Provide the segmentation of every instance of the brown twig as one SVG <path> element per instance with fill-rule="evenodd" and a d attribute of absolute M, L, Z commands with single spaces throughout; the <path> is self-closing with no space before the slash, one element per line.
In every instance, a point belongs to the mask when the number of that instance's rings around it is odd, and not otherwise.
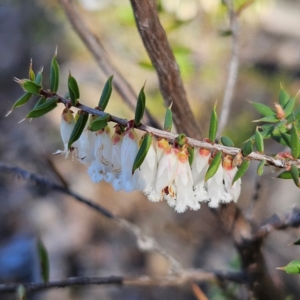
<path fill-rule="evenodd" d="M 59 0 L 67 16 L 75 31 L 81 39 L 91 53 L 102 70 L 107 77 L 114 75 L 113 85 L 119 94 L 132 110 L 134 110 L 136 105 L 137 96 L 129 84 L 117 69 L 113 65 L 110 60 L 108 55 L 101 43 L 98 37 L 92 32 L 84 21 L 76 5 L 73 0 Z M 151 115 L 147 109 L 145 115 L 145 121 L 155 127 L 160 128 L 159 124 Z"/>
<path fill-rule="evenodd" d="M 178 66 L 164 30 L 160 23 L 157 12 L 156 3 L 154 0 L 130 0 L 133 9 L 134 15 L 138 29 L 145 47 L 151 60 L 153 65 L 157 72 L 161 92 L 167 106 L 173 103 L 172 109 L 174 116 L 174 122 L 178 131 L 181 131 L 194 138 L 201 139 L 201 132 L 199 126 L 196 122 L 187 100 L 186 95 L 180 75 L 179 67 Z"/>
<path fill-rule="evenodd" d="M 232 0 L 223 0 L 227 7 L 230 22 L 230 26 L 232 39 L 232 50 L 231 57 L 228 69 L 227 81 L 226 84 L 225 91 L 222 103 L 221 113 L 219 123 L 217 136 L 219 137 L 222 133 L 228 121 L 229 117 L 230 109 L 234 94 L 237 79 L 239 62 L 239 43 L 238 39 L 239 31 L 239 25 L 238 21 L 237 16 L 234 9 Z"/>
<path fill-rule="evenodd" d="M 62 280 L 53 281 L 46 283 L 22 283 L 27 292 L 34 292 L 54 288 L 62 288 L 79 285 L 120 285 L 145 287 L 148 286 L 176 286 L 185 284 L 191 282 L 200 282 L 226 280 L 238 283 L 245 283 L 245 278 L 242 273 L 234 272 L 214 272 L 204 271 L 196 269 L 184 270 L 179 274 L 160 276 L 148 276 L 144 275 L 136 277 L 110 276 L 108 277 L 75 277 Z M 21 284 L 11 283 L 13 284 L 0 284 L 0 293 L 8 293 L 15 292 Z"/>

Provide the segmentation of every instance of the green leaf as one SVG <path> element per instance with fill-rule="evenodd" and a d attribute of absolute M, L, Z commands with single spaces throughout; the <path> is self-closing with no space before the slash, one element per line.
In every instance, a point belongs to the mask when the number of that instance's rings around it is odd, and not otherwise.
<path fill-rule="evenodd" d="M 292 243 L 292 245 L 300 245 L 300 239 L 298 239 L 298 240 Z"/>
<path fill-rule="evenodd" d="M 221 143 L 225 146 L 229 147 L 233 147 L 234 145 L 234 144 L 231 139 L 225 136 L 222 136 L 221 139 Z"/>
<path fill-rule="evenodd" d="M 254 122 L 269 122 L 267 123 L 279 122 L 280 120 L 275 116 L 270 115 L 272 116 L 267 116 L 257 120 L 251 121 Z"/>
<path fill-rule="evenodd" d="M 295 261 L 291 261 L 290 263 L 283 267 L 277 267 L 276 269 L 285 271 L 288 274 L 299 274 L 300 272 L 300 260 L 293 260 Z"/>
<path fill-rule="evenodd" d="M 42 86 L 42 75 L 43 69 L 40 69 L 42 70 L 38 72 L 36 77 L 35 80 L 35 81 L 37 84 Z"/>
<path fill-rule="evenodd" d="M 182 133 L 178 135 L 176 139 L 176 143 L 181 147 L 185 145 L 187 140 L 186 135 L 183 133 Z"/>
<path fill-rule="evenodd" d="M 235 175 L 232 181 L 232 186 L 234 183 L 234 182 L 241 178 L 245 173 L 248 169 L 250 165 L 250 160 L 244 160 L 240 167 L 239 166 L 238 170 Z"/>
<path fill-rule="evenodd" d="M 290 98 L 290 97 L 285 90 L 281 87 L 279 95 L 279 104 L 283 107 L 285 106 Z"/>
<path fill-rule="evenodd" d="M 277 178 L 284 179 L 292 179 L 292 175 L 291 175 L 290 171 L 285 171 L 281 173 L 277 176 Z"/>
<path fill-rule="evenodd" d="M 261 134 L 258 130 L 258 128 L 256 128 L 255 137 L 255 141 L 256 147 L 258 152 L 263 153 L 264 151 L 264 143 L 263 138 Z"/>
<path fill-rule="evenodd" d="M 76 106 L 77 102 L 77 98 L 78 100 L 80 97 L 80 93 L 78 85 L 76 80 L 69 72 L 68 81 L 68 85 L 69 95 L 71 100 L 72 106 Z"/>
<path fill-rule="evenodd" d="M 32 95 L 32 94 L 27 92 L 21 96 L 13 105 L 11 109 L 6 115 L 7 116 L 12 112 L 14 108 L 19 107 L 27 103 L 30 99 Z"/>
<path fill-rule="evenodd" d="M 80 114 L 71 134 L 68 144 L 68 148 L 69 150 L 73 143 L 79 139 L 85 127 L 88 120 L 89 114 L 82 111 L 80 111 Z"/>
<path fill-rule="evenodd" d="M 299 171 L 297 167 L 293 164 L 291 167 L 290 172 L 293 180 L 296 186 L 299 187 Z"/>
<path fill-rule="evenodd" d="M 141 90 L 138 96 L 137 105 L 135 112 L 135 116 L 134 123 L 136 126 L 140 124 L 144 114 L 146 102 L 146 97 L 144 91 L 145 83 Z"/>
<path fill-rule="evenodd" d="M 287 120 L 287 124 L 289 124 L 300 119 L 300 108 L 298 109 L 289 115 L 286 120 Z"/>
<path fill-rule="evenodd" d="M 276 112 L 272 109 L 269 107 L 263 104 L 256 102 L 250 102 L 258 112 L 262 114 L 262 115 L 266 117 L 267 116 L 275 116 L 276 114 Z"/>
<path fill-rule="evenodd" d="M 110 114 L 105 113 L 105 115 L 101 116 L 100 116 L 94 120 L 93 120 L 89 126 L 89 130 L 94 131 L 92 132 L 97 131 L 103 129 L 107 126 L 110 118 Z"/>
<path fill-rule="evenodd" d="M 264 167 L 266 162 L 266 160 L 262 160 L 262 162 L 261 160 L 258 166 L 257 171 L 258 176 L 261 176 L 262 175 L 264 171 Z"/>
<path fill-rule="evenodd" d="M 50 267 L 49 266 L 49 259 L 47 250 L 42 240 L 39 237 L 38 242 L 38 250 L 39 258 L 41 269 L 41 273 L 44 283 L 47 283 L 49 280 Z"/>
<path fill-rule="evenodd" d="M 291 136 L 288 134 L 280 131 L 280 134 L 285 144 L 290 148 L 291 148 Z"/>
<path fill-rule="evenodd" d="M 56 108 L 58 98 L 55 97 L 48 100 L 44 103 L 36 107 L 27 114 L 26 118 L 37 118 L 42 116 L 46 114 Z"/>
<path fill-rule="evenodd" d="M 135 170 L 139 168 L 142 164 L 145 158 L 152 143 L 152 136 L 150 133 L 146 133 L 143 138 L 143 140 L 140 148 L 139 149 L 133 165 L 132 170 L 132 174 L 134 174 Z"/>
<path fill-rule="evenodd" d="M 25 91 L 30 93 L 32 94 L 39 95 L 42 89 L 42 87 L 36 83 L 32 81 L 28 80 L 25 79 L 23 83 L 23 87 Z"/>
<path fill-rule="evenodd" d="M 50 88 L 51 92 L 52 92 L 56 93 L 58 89 L 59 85 L 59 81 L 60 73 L 59 66 L 57 60 L 57 52 L 56 52 L 53 58 L 51 63 L 50 74 Z"/>
<path fill-rule="evenodd" d="M 210 164 L 208 169 L 205 175 L 205 181 L 209 180 L 210 178 L 214 176 L 218 169 L 222 159 L 222 153 L 220 150 L 214 157 Z"/>
<path fill-rule="evenodd" d="M 283 109 L 284 109 L 285 115 L 287 118 L 293 111 L 296 99 L 296 97 L 291 97 L 293 98 L 290 98 L 286 104 Z"/>
<path fill-rule="evenodd" d="M 245 144 L 242 149 L 242 155 L 245 157 L 252 153 L 253 149 L 253 142 L 252 140 L 248 140 Z"/>
<path fill-rule="evenodd" d="M 112 90 L 112 85 L 113 75 L 109 77 L 105 85 L 100 98 L 98 106 L 103 112 L 105 110 L 111 96 Z"/>
<path fill-rule="evenodd" d="M 35 81 L 35 74 L 32 68 L 32 61 L 30 62 L 29 71 L 29 78 L 31 81 Z"/>
<path fill-rule="evenodd" d="M 35 104 L 34 108 L 36 108 L 45 103 L 46 103 L 47 99 L 44 97 L 40 97 L 36 104 Z"/>
<path fill-rule="evenodd" d="M 215 104 L 212 111 L 211 116 L 210 122 L 209 135 L 209 140 L 212 142 L 214 142 L 216 138 L 217 131 L 218 125 L 218 119 L 216 111 L 216 107 L 217 103 L 215 103 Z"/>
<path fill-rule="evenodd" d="M 295 126 L 295 123 L 292 124 L 291 133 L 291 153 L 292 155 L 295 159 L 299 157 L 300 151 L 300 142 L 297 130 Z"/>
<path fill-rule="evenodd" d="M 170 106 L 171 107 L 168 107 L 165 114 L 164 125 L 164 130 L 170 132 L 172 128 L 173 122 L 173 118 L 171 108 L 172 103 Z"/>
<path fill-rule="evenodd" d="M 194 147 L 188 146 L 187 151 L 188 149 L 189 156 L 188 161 L 189 159 L 189 165 L 191 166 L 193 162 L 194 158 Z"/>

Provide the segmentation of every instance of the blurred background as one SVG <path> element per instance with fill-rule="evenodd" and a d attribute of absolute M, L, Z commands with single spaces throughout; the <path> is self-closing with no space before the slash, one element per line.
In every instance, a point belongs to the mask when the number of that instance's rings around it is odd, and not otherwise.
<path fill-rule="evenodd" d="M 3 117 L 23 92 L 12 77 L 27 78 L 30 59 L 36 72 L 44 66 L 44 86 L 48 85 L 50 63 L 57 45 L 61 76 L 59 94 L 65 94 L 69 69 L 79 83 L 82 103 L 96 107 L 106 79 L 89 52 L 74 32 L 57 1 L 19 0 L 2 0 L 0 4 L 0 99 L 1 103 L 0 126 L 0 160 L 40 174 L 55 182 L 63 184 L 82 195 L 97 202 L 118 215 L 137 224 L 148 234 L 153 236 L 186 267 L 225 270 L 239 270 L 239 258 L 229 237 L 225 235 L 215 215 L 203 204 L 200 211 L 178 214 L 165 203 L 152 204 L 140 193 L 116 193 L 107 183 L 93 184 L 87 175 L 85 165 L 50 154 L 63 147 L 60 137 L 59 128 L 62 105 L 44 117 L 18 124 L 36 103 L 32 100 L 23 107 L 15 109 L 8 118 Z M 0 173 L 0 283 L 41 281 L 37 251 L 37 238 L 41 237 L 48 251 L 50 260 L 50 280 L 57 280 L 73 276 L 94 276 L 156 274 L 167 274 L 169 264 L 158 254 L 140 252 L 132 235 L 113 222 L 70 198 L 44 190 L 8 174 Z M 271 105 L 278 100 L 280 84 L 293 96 L 300 87 L 300 3 L 296 0 L 256 0 L 240 15 L 240 68 L 234 100 L 225 132 L 239 147 L 255 131 L 255 124 L 250 121 L 260 117 L 254 110 L 249 100 Z M 187 94 L 194 113 L 204 132 L 208 132 L 209 115 L 216 99 L 221 107 L 231 50 L 231 37 L 227 35 L 229 24 L 226 10 L 219 0 L 160 0 L 158 4 L 161 21 L 166 31 L 180 68 Z M 157 78 L 137 31 L 129 1 L 105 0 L 80 0 L 81 15 L 100 39 L 111 59 L 137 93 L 146 80 L 147 107 L 161 123 L 165 112 L 162 98 L 159 92 Z M 276 180 L 277 171 L 268 167 L 257 183 L 256 163 L 252 163 L 251 168 L 243 179 L 242 193 L 238 204 L 257 225 L 276 213 L 281 216 L 299 204 L 299 193 L 293 183 Z M 195 299 L 190 285 L 176 288 L 153 287 L 149 288 L 88 286 L 47 291 L 35 294 L 32 299 Z M 281 232 L 274 232 L 266 239 L 263 249 L 269 271 L 289 299 L 300 299 L 298 277 L 274 270 L 278 266 L 282 266 L 299 257 L 299 247 L 285 247 L 300 236 L 299 228 Z M 245 300 L 245 287 L 232 284 L 225 286 L 205 284 L 200 286 L 210 300 L 235 299 L 233 294 Z M 117 116 L 130 119 L 134 115 L 114 90 L 107 111 Z M 282 149 L 270 141 L 266 146 L 266 153 L 276 153 Z M 11 295 L 1 295 L 0 299 L 16 299 Z M 237 0 L 234 4 L 238 7 L 247 1 Z"/>

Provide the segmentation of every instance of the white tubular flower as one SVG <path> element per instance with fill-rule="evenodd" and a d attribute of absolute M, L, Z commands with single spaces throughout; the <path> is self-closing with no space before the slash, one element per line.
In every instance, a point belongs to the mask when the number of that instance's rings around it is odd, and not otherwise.
<path fill-rule="evenodd" d="M 232 164 L 232 157 L 227 155 L 224 159 L 223 163 L 224 173 L 224 183 L 226 191 L 229 193 L 232 198 L 232 200 L 236 203 L 240 195 L 241 189 L 241 179 L 236 180 L 232 186 L 232 181 L 238 169 L 237 167 L 233 167 Z"/>
<path fill-rule="evenodd" d="M 232 199 L 232 197 L 226 191 L 223 183 L 224 171 L 222 164 L 220 164 L 217 171 L 214 176 L 207 181 L 208 194 L 210 198 L 208 205 L 213 208 L 219 207 L 218 206 L 220 202 L 225 203 L 229 203 Z"/>
<path fill-rule="evenodd" d="M 126 192 L 130 192 L 135 188 L 136 184 L 136 175 L 132 175 L 132 168 L 138 151 L 137 136 L 133 128 L 131 128 L 126 131 L 124 135 L 122 144 L 121 149 L 121 173 L 120 178 L 122 183 L 122 187 Z"/>
<path fill-rule="evenodd" d="M 115 132 L 112 137 L 112 143 L 111 164 L 111 172 L 108 173 L 106 178 L 107 182 L 111 182 L 111 183 L 116 179 L 118 179 L 121 172 L 121 149 L 123 137 L 119 125 L 116 125 L 115 130 Z M 117 188 L 118 191 L 121 188 Z"/>
<path fill-rule="evenodd" d="M 157 173 L 155 188 L 156 192 L 160 195 L 160 199 L 162 200 L 164 195 L 166 195 L 169 193 L 169 189 L 171 186 L 175 178 L 175 173 L 177 169 L 178 160 L 177 157 L 177 152 L 178 150 L 169 145 L 164 149 L 164 150 L 163 154 L 159 162 Z"/>
<path fill-rule="evenodd" d="M 136 172 L 137 180 L 137 189 L 144 192 L 144 193 L 148 198 L 151 202 L 156 202 L 160 200 L 160 195 L 156 192 L 155 187 L 155 183 L 157 171 L 157 157 L 156 152 L 152 144 L 151 144 L 147 154 L 142 164 Z"/>
<path fill-rule="evenodd" d="M 200 209 L 200 205 L 194 197 L 193 186 L 193 181 L 191 169 L 189 163 L 188 156 L 188 151 L 183 147 L 179 152 L 177 156 L 178 158 L 178 165 L 175 179 L 175 183 L 177 190 L 177 196 L 175 210 L 179 213 L 183 213 L 189 207 L 194 210 Z"/>
<path fill-rule="evenodd" d="M 205 149 L 201 149 L 197 147 L 197 148 L 194 149 L 194 159 L 192 165 L 192 173 L 194 184 L 194 195 L 197 201 L 207 201 L 209 197 L 205 187 L 206 187 L 205 179 L 205 175 L 208 169 L 209 165 L 209 160 L 211 156 L 210 151 Z"/>
<path fill-rule="evenodd" d="M 88 165 L 92 163 L 95 159 L 94 153 L 96 136 L 95 132 L 93 132 L 87 129 L 85 129 L 79 139 L 77 145 L 78 145 L 77 154 L 78 161 L 86 165 Z"/>
<path fill-rule="evenodd" d="M 157 161 L 158 162 L 159 162 L 163 154 L 164 150 L 168 145 L 169 147 L 169 144 L 167 140 L 163 138 L 158 138 L 156 145 Z"/>
<path fill-rule="evenodd" d="M 88 174 L 89 174 L 93 182 L 97 183 L 98 182 L 105 179 L 106 175 L 111 169 L 111 165 L 110 163 L 112 146 L 111 141 L 110 134 L 110 130 L 108 126 L 105 129 L 99 130 L 96 134 L 94 151 L 94 155 L 95 159 L 92 163 L 88 170 Z"/>
<path fill-rule="evenodd" d="M 55 153 L 65 153 L 65 157 L 67 158 L 69 153 L 68 146 L 68 144 L 70 137 L 75 125 L 75 121 L 73 113 L 73 111 L 67 108 L 65 108 L 62 113 L 61 117 L 60 130 L 61 135 L 64 146 L 64 150 L 62 151 L 63 152 L 59 151 Z"/>

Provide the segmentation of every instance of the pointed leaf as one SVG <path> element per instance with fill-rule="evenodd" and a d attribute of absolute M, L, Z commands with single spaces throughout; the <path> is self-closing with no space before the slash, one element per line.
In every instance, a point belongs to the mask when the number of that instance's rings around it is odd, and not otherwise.
<path fill-rule="evenodd" d="M 80 98 L 80 94 L 78 85 L 76 80 L 69 72 L 68 81 L 68 85 L 69 95 L 71 100 L 72 106 L 76 106 L 77 102 L 77 98 L 78 99 Z"/>
<path fill-rule="evenodd" d="M 57 98 L 51 98 L 44 103 L 36 107 L 31 111 L 27 114 L 26 118 L 37 118 L 42 116 L 46 114 L 56 108 L 57 104 Z"/>
<path fill-rule="evenodd" d="M 288 134 L 284 132 L 282 132 L 280 130 L 280 134 L 283 140 L 288 147 L 291 148 L 291 136 Z"/>
<path fill-rule="evenodd" d="M 212 142 L 214 142 L 216 138 L 217 131 L 218 125 L 218 119 L 216 111 L 216 107 L 217 103 L 215 103 L 215 104 L 212 111 L 211 116 L 210 122 L 209 135 L 209 140 Z"/>
<path fill-rule="evenodd" d="M 262 114 L 262 115 L 266 117 L 267 116 L 275 116 L 276 114 L 274 110 L 267 106 L 263 104 L 256 102 L 250 102 L 258 112 Z"/>
<path fill-rule="evenodd" d="M 234 144 L 231 139 L 225 136 L 222 136 L 221 139 L 221 143 L 225 146 L 229 147 L 233 147 L 234 145 Z"/>
<path fill-rule="evenodd" d="M 100 98 L 98 106 L 103 112 L 105 110 L 110 98 L 112 91 L 112 85 L 113 75 L 109 77 L 105 85 Z"/>
<path fill-rule="evenodd" d="M 47 99 L 44 97 L 40 97 L 36 104 L 35 104 L 34 108 L 36 108 L 45 103 L 46 103 Z"/>
<path fill-rule="evenodd" d="M 30 99 L 32 95 L 33 94 L 26 92 L 28 93 L 26 93 L 19 98 L 13 105 L 11 110 L 15 109 L 13 108 L 19 107 L 27 103 Z"/>
<path fill-rule="evenodd" d="M 51 63 L 50 74 L 50 88 L 51 92 L 52 92 L 56 93 L 58 89 L 59 85 L 59 81 L 60 73 L 59 66 L 57 60 L 57 54 L 56 52 L 53 58 Z"/>
<path fill-rule="evenodd" d="M 264 167 L 266 162 L 266 160 L 262 160 L 262 162 L 261 160 L 258 166 L 257 171 L 258 176 L 261 176 L 262 175 L 264 171 Z"/>
<path fill-rule="evenodd" d="M 286 121 L 287 119 L 287 124 L 289 124 L 300 119 L 300 108 L 290 114 L 287 118 Z"/>
<path fill-rule="evenodd" d="M 263 153 L 264 151 L 264 143 L 263 138 L 261 134 L 258 130 L 258 128 L 256 128 L 255 137 L 255 141 L 256 147 L 258 152 Z"/>
<path fill-rule="evenodd" d="M 245 144 L 242 149 L 242 155 L 245 157 L 252 153 L 253 149 L 253 142 L 252 140 L 248 140 Z"/>
<path fill-rule="evenodd" d="M 299 274 L 300 272 L 300 260 L 293 260 L 295 261 L 291 261 L 290 263 L 283 267 L 277 267 L 276 269 L 285 271 L 288 274 Z"/>
<path fill-rule="evenodd" d="M 291 153 L 292 155 L 295 159 L 299 157 L 300 151 L 300 142 L 297 130 L 295 126 L 295 123 L 292 124 L 291 133 Z"/>
<path fill-rule="evenodd" d="M 172 114 L 171 107 L 168 107 L 165 114 L 164 125 L 164 130 L 170 132 L 172 128 L 173 122 L 173 118 Z"/>
<path fill-rule="evenodd" d="M 68 148 L 69 150 L 73 143 L 79 139 L 85 127 L 88 120 L 89 114 L 82 111 L 81 111 L 78 119 L 77 122 L 76 122 L 70 137 L 68 144 Z"/>
<path fill-rule="evenodd" d="M 291 175 L 290 171 L 285 171 L 281 173 L 277 176 L 277 178 L 284 179 L 292 179 L 292 175 Z"/>
<path fill-rule="evenodd" d="M 279 95 L 279 104 L 283 107 L 285 106 L 290 98 L 290 97 L 285 90 L 281 87 Z"/>
<path fill-rule="evenodd" d="M 32 68 L 32 61 L 30 62 L 29 71 L 29 78 L 31 81 L 35 81 L 35 74 Z"/>
<path fill-rule="evenodd" d="M 41 273 L 44 283 L 47 283 L 49 280 L 49 275 L 50 271 L 49 264 L 49 259 L 47 250 L 42 240 L 39 237 L 38 242 L 38 250 L 39 258 L 41 269 Z"/>
<path fill-rule="evenodd" d="M 37 84 L 42 86 L 42 76 L 43 68 L 42 70 L 38 72 L 36 77 L 35 80 L 35 81 Z"/>
<path fill-rule="evenodd" d="M 25 79 L 23 83 L 23 87 L 25 91 L 36 95 L 39 95 L 42 89 L 42 87 L 36 83 L 32 81 L 28 80 Z"/>
<path fill-rule="evenodd" d="M 135 116 L 134 123 L 136 126 L 140 124 L 144 114 L 146 102 L 146 97 L 144 91 L 144 89 L 145 85 L 144 85 L 141 90 L 138 96 L 137 105 L 135 112 Z"/>
<path fill-rule="evenodd" d="M 188 146 L 187 151 L 188 149 L 189 157 L 190 158 L 188 158 L 190 166 L 192 165 L 194 158 L 194 147 Z"/>
<path fill-rule="evenodd" d="M 232 186 L 234 183 L 234 182 L 241 178 L 245 173 L 248 169 L 250 165 L 250 160 L 244 160 L 240 167 L 239 166 L 238 170 L 235 175 L 232 181 Z"/>
<path fill-rule="evenodd" d="M 296 97 L 291 97 L 293 98 L 290 98 L 284 107 L 284 112 L 286 117 L 288 117 L 293 111 L 296 99 Z"/>
<path fill-rule="evenodd" d="M 210 164 L 208 169 L 205 175 L 205 181 L 209 180 L 210 178 L 214 176 L 218 169 L 222 159 L 222 153 L 220 150 L 214 157 Z"/>
<path fill-rule="evenodd" d="M 152 143 L 152 136 L 150 133 L 146 133 L 143 138 L 143 140 L 136 157 L 132 168 L 132 174 L 134 174 L 135 170 L 139 168 L 142 164 L 145 158 Z"/>
<path fill-rule="evenodd" d="M 268 122 L 270 123 L 277 122 L 281 121 L 275 116 L 272 115 L 268 116 L 267 116 L 257 120 L 251 121 L 254 122 Z"/>
<path fill-rule="evenodd" d="M 293 164 L 291 167 L 290 172 L 293 180 L 296 186 L 299 187 L 299 171 L 297 167 Z"/>
<path fill-rule="evenodd" d="M 105 113 L 107 114 L 104 115 L 99 117 L 92 121 L 90 125 L 89 126 L 89 130 L 94 131 L 92 132 L 100 130 L 106 127 L 108 124 L 110 118 L 110 114 Z"/>

